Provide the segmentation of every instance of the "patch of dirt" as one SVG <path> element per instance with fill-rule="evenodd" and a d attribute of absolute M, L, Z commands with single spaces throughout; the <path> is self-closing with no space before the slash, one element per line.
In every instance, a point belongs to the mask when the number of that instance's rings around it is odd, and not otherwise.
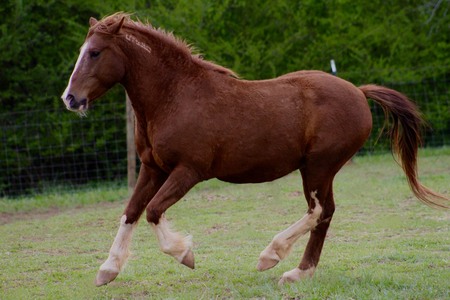
<path fill-rule="evenodd" d="M 24 212 L 4 213 L 0 213 L 0 225 L 3 225 L 14 222 L 14 221 L 32 219 L 45 219 L 53 216 L 60 213 L 62 211 L 58 208 L 49 208 L 48 210 L 37 212 L 32 211 L 28 212 Z"/>
<path fill-rule="evenodd" d="M 289 197 L 294 198 L 299 197 L 303 195 L 303 191 L 292 191 L 294 192 L 290 192 L 288 195 Z"/>
<path fill-rule="evenodd" d="M 124 206 L 124 201 L 118 201 L 116 202 L 102 202 L 90 205 L 81 206 L 69 208 L 62 208 L 52 207 L 44 210 L 23 212 L 4 213 L 0 213 L 0 225 L 3 225 L 15 222 L 15 221 L 32 220 L 40 220 L 50 218 L 57 215 L 68 212 L 78 213 L 86 210 L 107 208 L 111 208 L 119 206 Z"/>

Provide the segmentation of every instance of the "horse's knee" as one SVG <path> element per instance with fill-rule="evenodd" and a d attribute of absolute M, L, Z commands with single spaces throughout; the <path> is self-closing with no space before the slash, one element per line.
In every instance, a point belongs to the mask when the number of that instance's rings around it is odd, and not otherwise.
<path fill-rule="evenodd" d="M 153 207 L 149 206 L 146 210 L 146 218 L 149 223 L 153 223 L 154 225 L 158 225 L 159 221 L 161 217 L 162 213 L 161 211 Z"/>
<path fill-rule="evenodd" d="M 127 208 L 124 212 L 125 217 L 126 215 L 126 219 L 125 223 L 127 224 L 131 224 L 136 223 L 139 219 L 141 215 L 141 211 L 140 213 L 139 211 Z"/>

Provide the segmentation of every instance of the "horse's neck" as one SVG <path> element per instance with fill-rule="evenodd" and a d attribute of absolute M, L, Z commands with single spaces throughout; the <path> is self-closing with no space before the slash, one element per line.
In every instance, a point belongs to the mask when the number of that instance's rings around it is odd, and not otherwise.
<path fill-rule="evenodd" d="M 133 41 L 130 36 L 128 39 L 130 43 L 125 52 L 125 56 L 127 60 L 127 74 L 125 79 L 122 83 L 126 90 L 138 119 L 149 121 L 150 115 L 157 112 L 159 107 L 164 104 L 165 101 L 169 101 L 168 97 L 177 86 L 177 82 L 191 76 L 193 72 L 189 68 L 195 68 L 190 59 L 185 53 L 177 53 L 180 49 L 161 48 L 157 46 L 153 47 L 149 43 L 141 44 L 141 40 Z"/>

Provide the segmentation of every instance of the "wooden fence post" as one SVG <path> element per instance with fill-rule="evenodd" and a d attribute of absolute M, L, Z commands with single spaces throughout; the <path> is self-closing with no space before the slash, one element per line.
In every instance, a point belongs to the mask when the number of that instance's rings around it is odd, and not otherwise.
<path fill-rule="evenodd" d="M 134 189 L 136 182 L 136 149 L 134 136 L 135 122 L 135 118 L 133 109 L 129 98 L 126 93 L 126 120 L 127 150 L 127 167 L 128 189 L 131 195 Z"/>

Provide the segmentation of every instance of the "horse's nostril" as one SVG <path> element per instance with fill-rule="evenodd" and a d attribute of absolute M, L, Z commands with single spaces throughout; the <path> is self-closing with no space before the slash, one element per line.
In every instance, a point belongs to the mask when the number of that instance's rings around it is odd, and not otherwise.
<path fill-rule="evenodd" d="M 83 99 L 79 102 L 80 106 L 86 106 L 87 102 L 87 99 L 85 98 Z"/>
<path fill-rule="evenodd" d="M 79 105 L 76 101 L 74 96 L 72 94 L 68 94 L 70 95 L 67 95 L 66 99 L 70 108 L 74 109 L 78 107 Z"/>
<path fill-rule="evenodd" d="M 71 94 L 69 94 L 66 96 L 66 100 L 70 102 L 70 101 L 74 100 L 75 97 Z"/>

